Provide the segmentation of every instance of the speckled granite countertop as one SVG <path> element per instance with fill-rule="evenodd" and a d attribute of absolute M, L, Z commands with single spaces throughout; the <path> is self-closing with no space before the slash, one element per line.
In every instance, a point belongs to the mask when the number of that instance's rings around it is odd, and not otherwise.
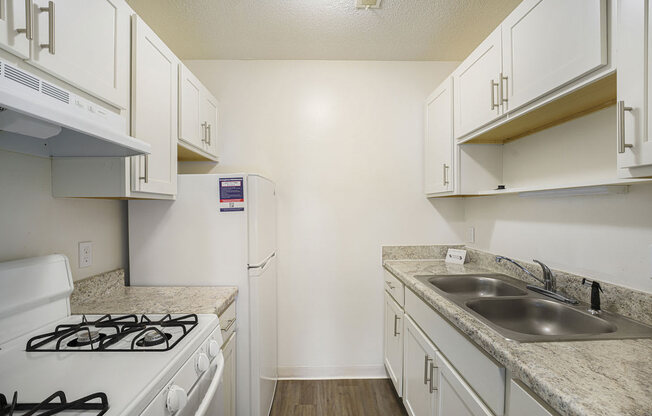
<path fill-rule="evenodd" d="M 415 278 L 415 274 L 461 274 L 488 271 L 473 263 L 462 265 L 447 264 L 442 260 L 384 260 L 384 267 L 403 282 L 479 346 L 510 370 L 513 378 L 519 379 L 562 415 L 575 416 L 652 416 L 652 339 L 593 341 L 520 343 L 507 340 L 480 321 Z"/>
<path fill-rule="evenodd" d="M 134 287 L 124 286 L 124 270 L 117 270 L 74 282 L 75 288 L 71 296 L 71 310 L 73 314 L 95 314 L 114 313 L 118 314 L 165 313 L 182 313 L 215 314 L 220 315 L 235 299 L 238 291 L 237 287 Z"/>

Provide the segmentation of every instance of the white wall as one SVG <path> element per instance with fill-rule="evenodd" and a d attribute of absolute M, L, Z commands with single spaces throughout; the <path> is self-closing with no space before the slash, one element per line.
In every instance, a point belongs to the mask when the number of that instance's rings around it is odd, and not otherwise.
<path fill-rule="evenodd" d="M 190 61 L 187 65 L 220 100 L 219 144 L 220 162 L 213 172 L 254 171 L 267 175 L 277 181 L 279 226 L 279 363 L 283 375 L 313 376 L 382 375 L 382 327 L 383 305 L 380 257 L 382 244 L 459 242 L 458 230 L 464 218 L 460 201 L 446 200 L 432 204 L 422 195 L 423 100 L 454 67 L 452 63 L 295 61 Z M 205 172 L 213 168 L 211 164 L 180 163 L 181 172 Z"/>
<path fill-rule="evenodd" d="M 476 227 L 476 243 L 468 245 L 484 250 L 525 260 L 538 259 L 555 268 L 588 276 L 652 293 L 652 185 L 635 185 L 624 195 L 583 196 L 556 198 L 521 198 L 517 196 L 505 196 L 469 198 L 465 201 L 465 215 L 468 226 Z M 588 171 L 587 161 L 603 160 L 615 166 L 615 109 L 611 107 L 505 145 L 506 175 L 510 177 L 512 186 L 520 186 L 519 181 L 532 182 L 529 172 L 534 171 L 551 182 L 559 181 L 560 175 L 582 178 L 575 169 L 562 164 L 585 165 L 582 171 Z M 552 144 L 565 150 L 565 156 L 556 158 L 543 148 L 536 149 L 539 143 Z M 518 155 L 524 145 L 537 152 L 539 160 L 519 160 Z M 514 172 L 519 172 L 520 178 L 516 178 Z M 606 155 L 600 149 L 608 149 Z"/>
<path fill-rule="evenodd" d="M 28 257 L 57 253 L 66 254 L 70 260 L 74 280 L 126 266 L 127 252 L 126 223 L 126 204 L 122 201 L 59 199 L 51 197 L 51 159 L 30 156 L 0 150 L 0 262 Z M 79 241 L 93 241 L 93 266 L 81 269 L 78 268 L 78 246 Z"/>

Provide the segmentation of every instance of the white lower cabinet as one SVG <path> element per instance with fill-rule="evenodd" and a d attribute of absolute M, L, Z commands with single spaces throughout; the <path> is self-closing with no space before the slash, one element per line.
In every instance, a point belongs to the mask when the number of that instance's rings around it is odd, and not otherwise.
<path fill-rule="evenodd" d="M 509 397 L 507 409 L 507 416 L 519 416 L 523 415 L 532 416 L 559 416 L 559 414 L 553 410 L 532 393 L 531 393 L 527 387 L 517 380 L 511 380 L 509 387 Z"/>
<path fill-rule="evenodd" d="M 410 318 L 406 315 L 404 329 L 404 357 L 403 402 L 407 411 L 410 416 L 417 416 L 436 415 L 438 391 L 438 375 L 436 369 L 436 349 L 433 345 Z"/>
<path fill-rule="evenodd" d="M 236 333 L 233 333 L 227 343 L 224 345 L 223 349 L 224 361 L 225 359 L 223 378 L 222 396 L 221 400 L 222 406 L 221 412 L 216 413 L 225 416 L 236 416 Z"/>
<path fill-rule="evenodd" d="M 384 363 L 388 373 L 394 385 L 399 396 L 402 396 L 403 376 L 403 328 L 404 314 L 402 309 L 391 297 L 386 291 L 385 294 L 385 302 Z"/>
<path fill-rule="evenodd" d="M 438 377 L 438 382 L 439 398 L 437 408 L 435 415 L 440 416 L 493 416 L 493 414 L 453 367 L 440 353 L 436 353 L 436 362 Z"/>

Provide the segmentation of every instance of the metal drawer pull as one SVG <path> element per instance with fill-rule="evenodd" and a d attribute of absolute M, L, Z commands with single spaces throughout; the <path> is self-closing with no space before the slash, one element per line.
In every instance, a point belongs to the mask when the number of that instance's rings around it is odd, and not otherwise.
<path fill-rule="evenodd" d="M 26 27 L 17 29 L 16 30 L 17 33 L 25 33 L 28 40 L 33 40 L 33 0 L 25 0 L 26 25 Z M 2 19 L 4 19 L 4 10 L 6 5 L 3 1 L 2 7 L 3 15 Z"/>
<path fill-rule="evenodd" d="M 147 155 L 144 155 L 145 160 L 144 165 L 144 176 L 139 177 L 140 180 L 144 180 L 144 183 L 149 183 L 149 154 L 145 154 Z"/>
<path fill-rule="evenodd" d="M 424 368 L 424 384 L 429 384 L 427 383 L 431 381 L 430 380 L 428 377 L 428 365 L 431 360 L 432 362 L 432 358 L 430 358 L 426 353 L 425 357 Z"/>
<path fill-rule="evenodd" d="M 207 124 L 207 130 L 208 144 L 210 147 L 211 143 L 211 124 Z"/>
<path fill-rule="evenodd" d="M 396 336 L 400 334 L 398 331 L 397 327 L 397 323 L 400 318 L 399 316 L 395 315 L 394 322 L 394 336 Z"/>
<path fill-rule="evenodd" d="M 47 48 L 49 53 L 53 55 L 55 54 L 55 6 L 53 1 L 48 1 L 48 7 L 43 7 L 39 8 L 40 12 L 46 12 L 49 14 L 48 25 L 48 32 L 49 40 L 47 44 L 40 44 L 41 49 Z"/>
<path fill-rule="evenodd" d="M 448 175 L 448 171 L 449 167 L 447 164 L 443 164 L 443 185 L 445 186 L 449 184 Z"/>
<path fill-rule="evenodd" d="M 625 111 L 631 112 L 634 109 L 631 107 L 626 107 L 624 101 L 621 100 L 617 102 L 617 133 L 618 149 L 618 153 L 622 154 L 625 153 L 626 148 L 632 148 L 634 144 L 627 144 L 625 138 L 625 121 L 624 119 L 625 115 Z"/>
<path fill-rule="evenodd" d="M 493 79 L 491 81 L 490 79 L 491 97 L 491 110 L 493 110 L 499 106 L 497 105 L 499 104 L 495 103 L 495 95 L 494 88 L 499 86 L 498 82 L 497 84 Z"/>
<path fill-rule="evenodd" d="M 228 324 L 225 328 L 221 329 L 223 332 L 227 332 L 232 327 L 236 320 L 236 318 L 232 318 L 234 319 L 227 320 Z"/>
<path fill-rule="evenodd" d="M 436 386 L 435 388 L 433 385 L 434 375 L 434 370 L 437 369 L 438 369 L 438 367 L 434 365 L 434 362 L 430 364 L 430 373 L 429 388 L 429 392 L 432 393 L 438 390 Z"/>
<path fill-rule="evenodd" d="M 396 287 L 390 282 L 392 281 L 385 281 L 389 288 L 393 290 Z"/>
<path fill-rule="evenodd" d="M 508 86 L 507 82 L 508 78 L 507 76 L 503 76 L 503 73 L 500 73 L 500 84 L 499 88 L 500 92 L 499 97 L 499 101 L 500 103 L 504 103 L 508 102 L 507 93 L 508 92 L 504 91 L 503 85 Z"/>

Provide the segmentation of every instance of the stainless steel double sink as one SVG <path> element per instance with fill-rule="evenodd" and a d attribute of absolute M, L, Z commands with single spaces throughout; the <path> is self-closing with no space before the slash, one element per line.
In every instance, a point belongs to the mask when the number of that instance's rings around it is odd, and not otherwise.
<path fill-rule="evenodd" d="M 602 311 L 599 316 L 588 313 L 589 305 L 582 303 L 570 305 L 551 299 L 527 289 L 525 282 L 500 274 L 467 274 L 465 275 L 420 275 L 414 276 L 438 293 L 464 309 L 506 338 L 521 342 L 534 342 L 642 338 L 652 338 L 652 327 L 613 313 Z"/>

